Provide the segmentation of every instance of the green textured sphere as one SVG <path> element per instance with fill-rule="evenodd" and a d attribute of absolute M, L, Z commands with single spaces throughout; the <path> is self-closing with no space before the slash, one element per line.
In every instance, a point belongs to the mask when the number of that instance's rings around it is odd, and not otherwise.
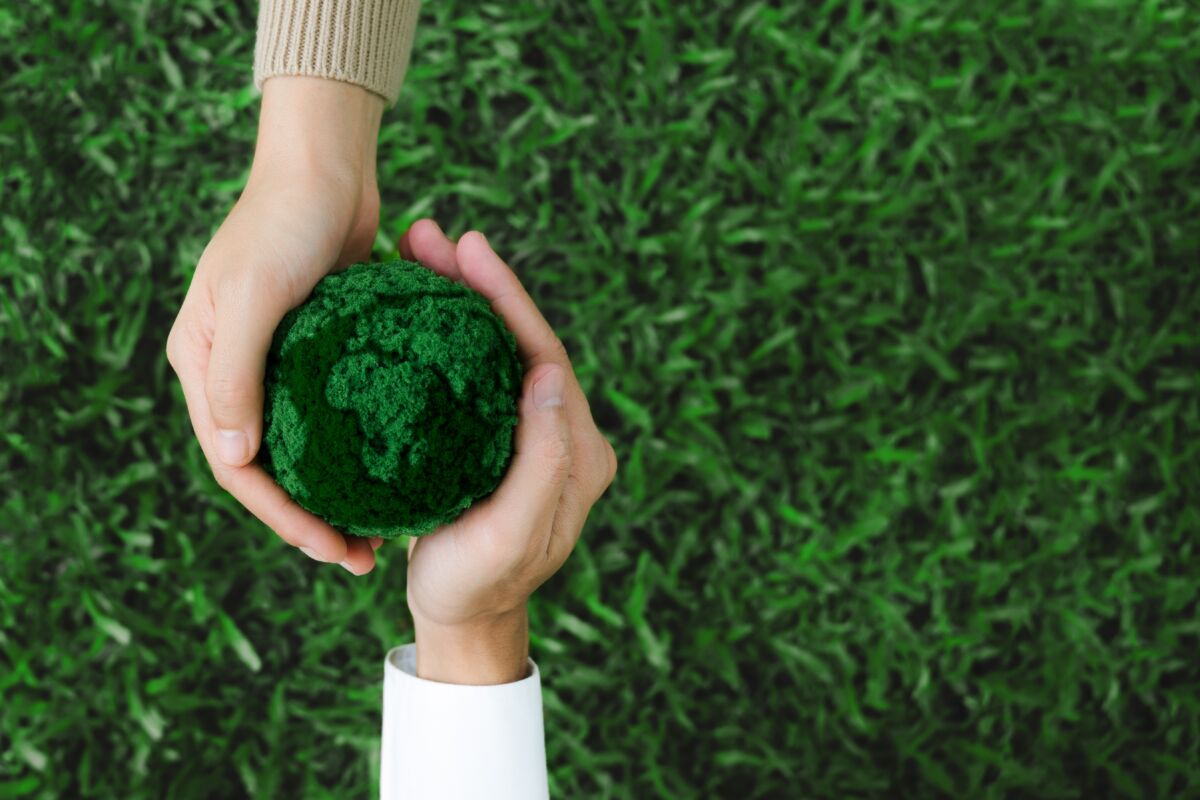
<path fill-rule="evenodd" d="M 522 372 L 513 335 L 480 294 L 412 262 L 399 260 L 381 264 L 358 264 L 320 280 L 307 301 L 287 314 L 276 330 L 266 367 L 262 464 L 275 480 L 303 507 L 348 534 L 393 538 L 405 534 L 423 535 L 452 520 L 498 486 L 511 458 Z"/>

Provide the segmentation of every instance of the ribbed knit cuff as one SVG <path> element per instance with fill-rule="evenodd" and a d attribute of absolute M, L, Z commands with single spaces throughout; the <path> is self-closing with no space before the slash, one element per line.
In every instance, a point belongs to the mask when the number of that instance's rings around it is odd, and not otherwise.
<path fill-rule="evenodd" d="M 261 90 L 264 81 L 272 76 L 287 75 L 327 78 L 359 85 L 385 98 L 389 106 L 395 103 L 407 68 L 420 5 L 419 0 L 260 0 L 254 68 L 254 83 Z"/>

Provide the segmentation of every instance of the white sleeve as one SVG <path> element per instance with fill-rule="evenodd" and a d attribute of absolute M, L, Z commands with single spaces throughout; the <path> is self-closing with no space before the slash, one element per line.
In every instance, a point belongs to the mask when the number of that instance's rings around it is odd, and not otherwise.
<path fill-rule="evenodd" d="M 531 675 L 514 683 L 486 686 L 453 685 L 417 678 L 414 644 L 393 648 L 385 658 L 380 786 L 382 800 L 542 800 L 549 797 L 545 756 L 540 677 L 536 664 L 530 659 Z"/>

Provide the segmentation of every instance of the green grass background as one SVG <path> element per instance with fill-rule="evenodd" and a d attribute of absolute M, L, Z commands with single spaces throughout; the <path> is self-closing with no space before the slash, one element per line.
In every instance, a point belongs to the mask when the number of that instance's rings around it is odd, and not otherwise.
<path fill-rule="evenodd" d="M 1200 469 L 1200 13 L 1192 2 L 670 2 L 666 0 L 486 3 L 434 0 L 425 7 L 401 103 L 386 115 L 379 160 L 385 211 L 376 254 L 387 256 L 409 222 L 432 214 L 454 235 L 479 227 L 508 258 L 564 338 L 623 467 L 571 560 L 532 602 L 533 652 L 544 670 L 547 752 L 556 797 L 1200 797 L 1200 623 L 1197 606 Z M 162 349 L 196 258 L 245 183 L 258 104 L 250 82 L 254 11 L 252 3 L 58 0 L 0 10 L 0 797 L 366 797 L 375 792 L 383 652 L 410 637 L 400 548 L 387 546 L 369 579 L 313 564 L 285 546 L 214 486 Z"/>

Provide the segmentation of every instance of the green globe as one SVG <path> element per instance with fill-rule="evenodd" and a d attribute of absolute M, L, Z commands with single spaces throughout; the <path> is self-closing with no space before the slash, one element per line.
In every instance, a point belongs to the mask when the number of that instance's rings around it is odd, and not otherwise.
<path fill-rule="evenodd" d="M 287 314 L 276 330 L 266 367 L 263 443 L 260 458 L 265 469 L 303 507 L 348 534 L 389 538 L 427 533 L 452 520 L 498 485 L 511 458 L 522 372 L 513 336 L 482 296 L 415 263 L 399 260 L 387 263 L 359 264 L 321 279 L 306 302 Z"/>

